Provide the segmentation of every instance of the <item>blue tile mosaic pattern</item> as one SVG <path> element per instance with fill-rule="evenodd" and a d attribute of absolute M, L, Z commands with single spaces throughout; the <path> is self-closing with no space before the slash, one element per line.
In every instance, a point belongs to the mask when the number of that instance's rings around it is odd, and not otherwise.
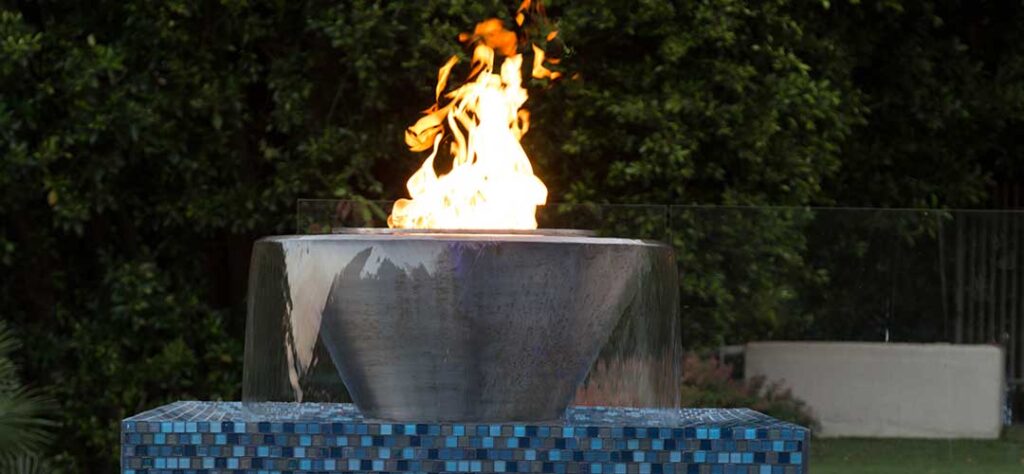
<path fill-rule="evenodd" d="M 366 419 L 350 404 L 201 402 L 176 402 L 129 418 L 122 422 L 122 474 L 323 474 L 375 472 L 386 473 L 431 473 L 504 472 L 606 474 L 806 474 L 809 430 L 745 409 L 652 409 L 571 407 L 563 421 L 544 423 L 392 423 Z"/>

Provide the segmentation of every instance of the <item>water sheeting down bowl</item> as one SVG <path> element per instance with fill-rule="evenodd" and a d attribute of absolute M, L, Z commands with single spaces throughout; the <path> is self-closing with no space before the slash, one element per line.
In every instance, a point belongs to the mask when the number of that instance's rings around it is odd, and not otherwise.
<path fill-rule="evenodd" d="M 255 242 L 251 266 L 246 348 L 247 363 L 258 350 L 265 334 L 285 332 L 291 347 L 309 346 L 309 338 L 319 338 L 357 406 L 367 417 L 403 421 L 536 421 L 560 418 L 607 338 L 643 284 L 650 284 L 652 268 L 674 267 L 671 248 L 659 243 L 639 240 L 557 235 L 507 235 L 420 233 L 396 233 L 271 237 Z M 296 311 L 320 316 L 315 331 L 265 326 L 267 321 L 289 321 L 274 313 Z M 311 355 L 285 350 L 282 364 L 309 366 Z M 247 369 L 245 385 L 264 383 L 259 374 Z"/>

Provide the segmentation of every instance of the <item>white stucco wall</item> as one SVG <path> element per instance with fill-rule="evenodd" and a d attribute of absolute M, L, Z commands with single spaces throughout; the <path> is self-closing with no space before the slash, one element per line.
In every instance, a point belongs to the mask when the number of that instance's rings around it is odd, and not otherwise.
<path fill-rule="evenodd" d="M 1004 375 L 1004 360 L 1001 348 L 985 345 L 912 344 L 813 342 L 764 342 L 747 344 L 745 360 L 746 377 L 763 376 L 770 380 L 782 380 L 796 396 L 807 402 L 821 423 L 819 435 L 833 437 L 997 438 L 1000 434 Z"/>

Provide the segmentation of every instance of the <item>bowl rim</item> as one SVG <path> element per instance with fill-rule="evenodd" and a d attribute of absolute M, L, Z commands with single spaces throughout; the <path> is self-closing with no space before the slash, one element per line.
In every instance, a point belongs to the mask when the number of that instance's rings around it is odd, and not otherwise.
<path fill-rule="evenodd" d="M 341 227 L 333 230 L 331 234 L 389 235 L 443 234 L 462 235 L 529 235 L 597 237 L 597 232 L 592 230 L 564 228 L 516 229 L 418 229 L 388 228 L 370 227 Z"/>
<path fill-rule="evenodd" d="M 442 230 L 435 232 L 387 232 L 304 234 L 267 236 L 260 238 L 255 242 L 332 242 L 345 243 L 428 242 L 479 244 L 550 244 L 573 245 L 615 245 L 622 246 L 671 248 L 667 243 L 656 240 L 614 237 L 601 237 L 590 235 L 569 234 L 553 235 L 542 230 L 536 233 L 509 233 L 505 231 L 465 232 L 450 230 Z"/>

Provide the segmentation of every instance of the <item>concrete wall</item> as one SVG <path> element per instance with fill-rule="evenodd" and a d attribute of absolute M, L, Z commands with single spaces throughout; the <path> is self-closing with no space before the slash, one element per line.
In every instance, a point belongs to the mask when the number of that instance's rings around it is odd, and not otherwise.
<path fill-rule="evenodd" d="M 1001 348 L 985 345 L 856 343 L 814 342 L 766 342 L 747 344 L 745 360 L 746 377 L 763 376 L 770 380 L 781 380 L 800 398 L 807 402 L 821 423 L 820 436 L 947 438 L 996 438 L 1000 435 L 1004 376 L 1004 360 Z"/>

